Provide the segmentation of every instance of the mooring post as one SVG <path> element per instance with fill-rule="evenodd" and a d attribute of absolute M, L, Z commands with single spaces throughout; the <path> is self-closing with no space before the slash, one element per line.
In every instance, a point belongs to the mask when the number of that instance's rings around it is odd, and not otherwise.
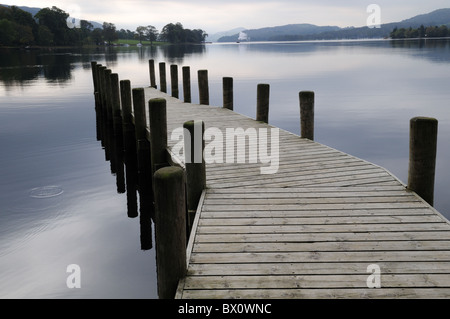
<path fill-rule="evenodd" d="M 159 63 L 160 81 L 160 90 L 165 93 L 167 93 L 166 72 L 165 62 L 161 62 Z"/>
<path fill-rule="evenodd" d="M 314 111 L 315 97 L 315 93 L 311 91 L 302 91 L 299 93 L 300 107 L 300 115 L 301 137 L 306 138 L 314 141 Z"/>
<path fill-rule="evenodd" d="M 223 108 L 226 108 L 232 111 L 234 107 L 233 102 L 233 78 L 231 77 L 223 77 Z"/>
<path fill-rule="evenodd" d="M 173 64 L 171 65 L 170 66 L 171 84 L 171 96 L 177 98 L 179 98 L 178 79 L 178 66 Z"/>
<path fill-rule="evenodd" d="M 208 71 L 206 70 L 199 70 L 198 72 L 198 76 L 199 96 L 200 104 L 207 105 L 209 105 L 209 92 L 208 75 Z"/>
<path fill-rule="evenodd" d="M 187 103 L 191 103 L 191 85 L 190 72 L 190 68 L 189 66 L 185 66 L 183 67 L 182 68 L 183 86 L 183 90 L 184 102 Z"/>
<path fill-rule="evenodd" d="M 130 80 L 121 80 L 120 83 L 121 100 L 122 108 L 122 122 L 123 138 L 123 142 L 125 154 L 129 160 L 130 156 L 129 153 L 136 154 L 136 146 L 134 126 L 132 122 L 132 106 L 131 85 Z M 131 144 L 130 141 L 134 141 Z M 128 173 L 127 176 L 128 179 Z"/>
<path fill-rule="evenodd" d="M 98 70 L 98 74 L 100 87 L 100 98 L 102 106 L 102 109 L 105 115 L 106 112 L 106 84 L 105 75 L 106 67 L 104 66 L 100 66 Z"/>
<path fill-rule="evenodd" d="M 152 175 L 159 169 L 167 165 L 167 123 L 166 104 L 166 100 L 162 98 L 153 98 L 155 99 L 150 99 L 148 103 L 149 107 L 150 131 L 151 158 L 152 168 Z"/>
<path fill-rule="evenodd" d="M 100 110 L 101 108 L 102 110 L 102 100 L 101 96 L 102 92 L 101 93 L 102 88 L 101 81 L 100 72 L 102 64 L 96 64 L 95 66 L 94 73 L 96 86 L 95 88 L 95 92 L 98 93 L 96 106 L 98 106 Z"/>
<path fill-rule="evenodd" d="M 113 73 L 110 75 L 111 89 L 111 95 L 112 103 L 113 117 L 115 121 L 117 119 L 116 118 L 121 120 L 121 116 L 120 95 L 119 81 L 119 77 L 117 73 Z"/>
<path fill-rule="evenodd" d="M 146 119 L 147 119 L 145 107 L 145 94 L 143 88 L 136 88 L 132 90 L 133 98 L 134 115 L 135 123 L 135 131 L 138 163 L 138 167 L 139 175 L 144 177 L 144 179 L 152 179 L 151 165 L 149 162 L 150 156 L 150 147 L 149 143 L 147 139 L 147 124 Z"/>
<path fill-rule="evenodd" d="M 184 172 L 182 168 L 174 166 L 159 169 L 154 175 L 155 197 L 155 210 L 156 249 L 157 271 L 158 295 L 160 299 L 174 299 L 179 280 L 185 276 L 187 267 L 186 260 L 186 246 L 185 187 Z"/>
<path fill-rule="evenodd" d="M 154 61 L 155 60 L 151 59 L 149 61 L 149 65 L 150 83 L 150 87 L 155 88 L 157 88 L 156 83 L 155 72 L 155 68 Z"/>
<path fill-rule="evenodd" d="M 123 125 L 128 125 L 132 123 L 132 106 L 131 89 L 131 85 L 130 80 L 121 80 L 120 83 L 120 92 L 122 108 L 122 121 Z"/>
<path fill-rule="evenodd" d="M 256 120 L 268 123 L 269 113 L 269 105 L 270 89 L 270 85 L 268 84 L 258 84 L 257 89 L 257 109 Z"/>
<path fill-rule="evenodd" d="M 143 88 L 136 88 L 132 90 L 133 100 L 134 113 L 135 123 L 135 129 L 136 141 L 142 140 L 146 139 L 146 134 L 147 136 L 146 129 L 147 125 L 146 123 L 145 100 L 145 94 Z"/>
<path fill-rule="evenodd" d="M 96 72 L 97 62 L 95 61 L 91 61 L 91 68 L 93 80 L 94 88 L 94 93 L 98 91 L 97 75 Z"/>
<path fill-rule="evenodd" d="M 410 120 L 410 135 L 409 158 L 408 181 L 408 188 L 416 193 L 432 206 L 434 205 L 434 189 L 435 175 L 437 144 L 438 122 L 435 118 L 423 117 L 415 117 Z"/>
<path fill-rule="evenodd" d="M 206 167 L 204 157 L 203 155 L 205 146 L 204 137 L 205 125 L 203 121 L 188 121 L 183 124 L 184 132 L 184 145 L 185 159 L 186 175 L 188 222 L 188 228 L 191 229 L 197 208 L 202 192 L 206 187 Z"/>
<path fill-rule="evenodd" d="M 110 76 L 112 72 L 110 69 L 106 69 L 105 71 L 106 93 L 106 103 L 107 115 L 107 119 L 112 121 L 113 120 L 112 101 L 111 79 L 111 77 Z"/>

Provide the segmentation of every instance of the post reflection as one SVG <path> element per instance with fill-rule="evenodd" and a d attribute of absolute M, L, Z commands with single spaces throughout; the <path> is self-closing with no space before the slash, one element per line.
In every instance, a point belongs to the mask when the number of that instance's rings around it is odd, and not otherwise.
<path fill-rule="evenodd" d="M 127 214 L 128 218 L 135 218 L 139 217 L 140 227 L 140 245 L 142 250 L 149 250 L 153 248 L 153 242 L 152 225 L 154 221 L 154 210 L 151 185 L 149 177 L 150 171 L 149 165 L 145 165 L 150 161 L 138 161 L 139 157 L 151 156 L 145 152 L 137 152 L 137 143 L 134 130 L 134 125 L 130 124 L 123 124 L 121 119 L 115 119 L 108 115 L 106 110 L 97 104 L 96 109 L 97 138 L 100 142 L 105 152 L 105 161 L 109 161 L 111 172 L 116 178 L 116 185 L 118 194 L 126 194 L 127 200 Z M 145 148 L 149 151 L 149 147 Z"/>

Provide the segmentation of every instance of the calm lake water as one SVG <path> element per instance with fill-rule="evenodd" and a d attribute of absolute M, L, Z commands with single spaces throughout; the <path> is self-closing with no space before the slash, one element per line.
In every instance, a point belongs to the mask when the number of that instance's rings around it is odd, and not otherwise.
<path fill-rule="evenodd" d="M 152 243 L 152 225 L 130 215 L 130 194 L 125 194 L 117 171 L 112 165 L 110 156 L 97 138 L 97 128 L 90 63 L 94 60 L 109 67 L 123 79 L 130 79 L 133 87 L 149 86 L 148 59 L 191 67 L 193 102 L 198 103 L 196 70 L 204 69 L 209 71 L 211 105 L 222 105 L 222 76 L 234 77 L 235 111 L 253 117 L 256 112 L 256 87 L 258 83 L 268 83 L 271 87 L 269 123 L 299 135 L 299 91 L 312 90 L 316 92 L 315 122 L 315 139 L 319 142 L 385 167 L 401 180 L 407 183 L 409 132 L 409 119 L 415 116 L 436 117 L 439 121 L 435 206 L 445 217 L 450 218 L 450 146 L 450 42 L 446 40 L 428 41 L 351 41 L 329 42 L 212 44 L 193 46 L 171 46 L 147 48 L 118 48 L 91 50 L 64 50 L 40 51 L 0 50 L 0 262 L 0 298 L 157 298 L 155 256 L 155 250 L 142 244 L 142 231 L 147 231 L 147 239 Z M 81 272 L 81 289 L 68 289 L 66 282 L 68 276 L 67 265 L 79 264 Z M 140 195 L 131 187 L 135 201 Z"/>

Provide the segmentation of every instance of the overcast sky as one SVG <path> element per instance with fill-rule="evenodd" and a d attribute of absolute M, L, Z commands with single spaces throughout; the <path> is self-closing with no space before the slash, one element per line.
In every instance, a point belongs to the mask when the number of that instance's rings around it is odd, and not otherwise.
<path fill-rule="evenodd" d="M 319 0 L 313 1 L 297 0 L 162 0 L 37 0 L 0 0 L 2 4 L 43 8 L 55 6 L 80 19 L 114 23 L 118 29 L 124 28 L 134 30 L 140 25 L 153 25 L 160 31 L 165 24 L 180 22 L 186 28 L 194 29 L 199 28 L 210 34 L 239 27 L 250 29 L 271 26 L 300 23 L 309 23 L 319 25 L 333 25 L 342 27 L 355 26 L 364 26 L 370 14 L 366 8 L 371 4 L 378 4 L 381 9 L 381 23 L 386 23 L 400 21 L 416 15 L 433 11 L 437 9 L 450 7 L 450 0 L 345 0 L 341 1 L 333 0 Z"/>

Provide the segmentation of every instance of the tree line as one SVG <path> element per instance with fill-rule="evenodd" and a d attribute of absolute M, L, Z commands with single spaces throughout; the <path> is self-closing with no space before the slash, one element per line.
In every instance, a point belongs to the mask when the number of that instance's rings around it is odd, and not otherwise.
<path fill-rule="evenodd" d="M 422 25 L 418 28 L 396 28 L 390 33 L 390 37 L 393 39 L 416 38 L 427 38 L 446 37 L 450 36 L 450 32 L 449 28 L 445 25 L 439 26 L 441 27 L 436 26 L 432 26 L 426 27 Z"/>
<path fill-rule="evenodd" d="M 137 27 L 135 31 L 121 29 L 117 30 L 116 26 L 112 23 L 104 22 L 101 28 L 94 28 L 93 24 L 86 20 L 75 21 L 74 19 L 69 18 L 69 14 L 56 7 L 41 9 L 34 17 L 29 13 L 15 6 L 8 7 L 0 6 L 0 46 L 25 46 L 29 45 L 56 46 L 76 46 L 93 44 L 98 45 L 110 44 L 119 39 L 130 39 L 137 40 L 142 43 L 142 41 L 149 41 L 153 44 L 154 41 L 159 41 L 171 43 L 200 43 L 204 41 L 207 35 L 204 30 L 198 29 L 192 30 L 184 28 L 181 23 L 172 24 L 168 24 L 159 32 L 155 27 L 150 25 Z"/>

